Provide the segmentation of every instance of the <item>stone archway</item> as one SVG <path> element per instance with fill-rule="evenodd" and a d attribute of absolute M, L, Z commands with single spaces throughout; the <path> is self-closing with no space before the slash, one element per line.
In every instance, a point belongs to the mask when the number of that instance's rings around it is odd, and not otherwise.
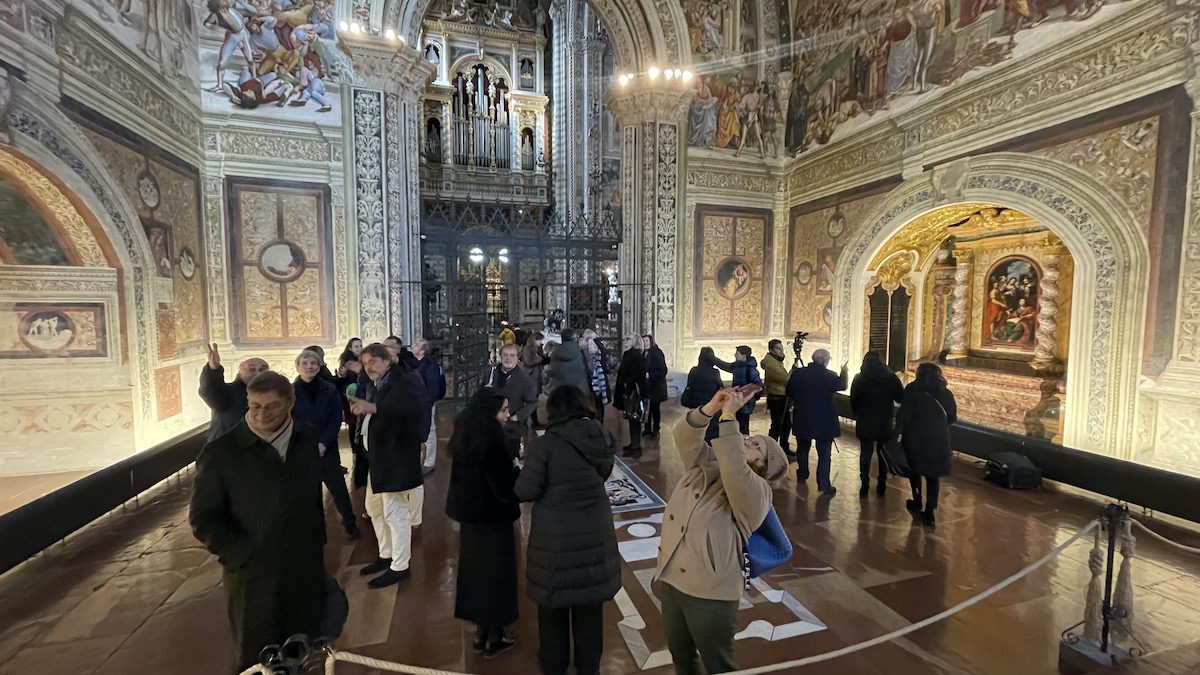
<path fill-rule="evenodd" d="M 960 202 L 1002 203 L 1032 215 L 1063 240 L 1075 260 L 1064 435 L 1065 445 L 1129 458 L 1135 425 L 1136 387 L 1141 364 L 1142 330 L 1148 289 L 1149 249 L 1129 210 L 1100 185 L 1079 170 L 1056 161 L 1017 153 L 997 153 L 958 160 L 905 181 L 865 220 L 866 225 L 848 243 L 837 276 L 832 341 L 837 357 L 855 362 L 864 349 L 861 291 L 866 287 L 869 261 L 893 235 L 914 219 L 937 208 Z"/>

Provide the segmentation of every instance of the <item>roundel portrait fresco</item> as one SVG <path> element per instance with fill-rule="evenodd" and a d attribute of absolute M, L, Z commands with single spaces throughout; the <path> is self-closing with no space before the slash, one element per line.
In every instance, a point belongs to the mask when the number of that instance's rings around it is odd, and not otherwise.
<path fill-rule="evenodd" d="M 729 299 L 737 299 L 747 294 L 750 290 L 751 270 L 749 263 L 742 259 L 734 257 L 723 261 L 718 267 L 715 280 L 718 290 L 723 296 Z"/>
<path fill-rule="evenodd" d="M 274 281 L 282 283 L 293 281 L 303 274 L 306 260 L 303 251 L 294 243 L 282 240 L 266 244 L 260 251 L 258 266 L 263 275 Z"/>

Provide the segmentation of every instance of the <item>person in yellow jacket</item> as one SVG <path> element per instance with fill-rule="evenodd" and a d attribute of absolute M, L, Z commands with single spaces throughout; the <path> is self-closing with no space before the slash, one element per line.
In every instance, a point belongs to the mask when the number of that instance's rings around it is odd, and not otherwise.
<path fill-rule="evenodd" d="M 790 461 L 795 461 L 795 455 L 789 450 L 789 441 L 791 425 L 791 402 L 785 391 L 790 374 L 785 362 L 786 357 L 783 343 L 777 339 L 773 339 L 768 344 L 768 354 L 762 361 L 768 408 L 771 420 L 768 436 L 779 443 Z"/>

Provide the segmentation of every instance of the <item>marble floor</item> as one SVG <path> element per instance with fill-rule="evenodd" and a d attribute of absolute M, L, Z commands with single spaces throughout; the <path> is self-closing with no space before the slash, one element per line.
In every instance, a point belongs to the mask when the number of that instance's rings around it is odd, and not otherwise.
<path fill-rule="evenodd" d="M 857 444 L 847 435 L 834 458 L 833 478 L 840 491 L 833 499 L 818 499 L 811 482 L 797 486 L 794 472 L 775 493 L 775 506 L 796 548 L 792 561 L 757 581 L 743 600 L 736 649 L 740 667 L 760 666 L 827 652 L 912 624 L 975 595 L 1036 560 L 1098 515 L 1104 503 L 1051 489 L 1029 492 L 1007 491 L 983 482 L 981 468 L 962 460 L 944 486 L 938 526 L 932 530 L 915 523 L 904 508 L 907 488 L 894 478 L 885 497 L 857 498 Z M 216 560 L 193 540 L 185 519 L 192 475 L 186 472 L 153 489 L 134 507 L 118 510 L 0 578 L 0 675 L 165 673 L 206 675 L 231 671 L 230 646 Z M 406 586 L 370 591 L 357 570 L 376 555 L 369 526 L 359 542 L 346 542 L 330 506 L 327 563 L 345 587 L 351 603 L 350 619 L 338 646 L 361 654 L 427 667 L 482 674 L 537 674 L 535 608 L 523 597 L 516 632 L 521 640 L 512 651 L 488 662 L 471 652 L 473 628 L 452 618 L 458 533 L 442 511 L 449 471 L 442 465 L 427 482 L 425 523 L 414 547 L 413 577 Z M 807 668 L 779 672 L 850 673 L 1058 673 L 1059 635 L 1082 617 L 1090 540 L 1071 544 L 1060 557 L 1004 591 L 941 622 L 894 641 Z M 1135 675 L 1200 672 L 1200 557 L 1170 550 L 1142 536 L 1134 569 L 1136 635 L 1147 658 L 1122 670 Z M 671 673 L 655 599 L 647 590 L 662 509 L 647 495 L 643 507 L 614 514 L 623 558 L 623 588 L 606 610 L 604 674 Z M 652 492 L 666 500 L 682 468 L 666 434 L 660 443 L 648 442 L 642 459 L 626 463 L 628 489 Z M 1162 528 L 1166 535 L 1196 547 L 1197 534 Z M 667 425 L 679 417 L 679 407 L 667 403 L 663 414 Z M 338 674 L 376 672 L 364 668 L 338 665 Z M 765 432 L 767 419 L 755 416 L 754 431 Z M 517 526 L 527 535 L 528 508 Z M 618 421 L 610 410 L 609 425 L 616 432 Z M 448 434 L 450 419 L 438 427 Z"/>

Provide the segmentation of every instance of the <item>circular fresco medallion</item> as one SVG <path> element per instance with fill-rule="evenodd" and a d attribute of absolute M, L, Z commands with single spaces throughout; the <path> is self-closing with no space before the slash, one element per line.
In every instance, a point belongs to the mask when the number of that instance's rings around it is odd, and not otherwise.
<path fill-rule="evenodd" d="M 829 237 L 836 239 L 844 233 L 846 225 L 845 217 L 839 210 L 835 209 L 834 213 L 830 218 L 827 225 L 827 233 Z"/>
<path fill-rule="evenodd" d="M 155 209 L 160 203 L 160 189 L 157 181 L 151 173 L 147 170 L 143 170 L 137 177 L 137 189 L 139 197 L 144 205 L 150 209 Z"/>
<path fill-rule="evenodd" d="M 182 276 L 187 280 L 192 280 L 195 275 L 196 266 L 194 254 L 189 247 L 185 246 L 179 251 L 178 268 Z"/>
<path fill-rule="evenodd" d="M 832 301 L 826 303 L 822 310 L 822 319 L 824 323 L 827 327 L 832 327 Z"/>
<path fill-rule="evenodd" d="M 54 310 L 36 310 L 25 314 L 19 321 L 18 328 L 20 340 L 33 351 L 45 353 L 60 352 L 74 341 L 76 329 L 69 317 L 64 313 Z"/>
<path fill-rule="evenodd" d="M 258 266 L 262 274 L 272 281 L 283 283 L 292 282 L 303 274 L 306 262 L 303 250 L 291 241 L 278 240 L 264 245 L 260 252 L 258 259 Z"/>
<path fill-rule="evenodd" d="M 738 257 L 724 259 L 717 267 L 715 281 L 718 292 L 723 296 L 729 299 L 737 299 L 743 297 L 749 292 L 751 284 L 751 267 L 744 259 Z"/>
<path fill-rule="evenodd" d="M 801 263 L 797 268 L 795 276 L 797 281 L 800 285 L 805 286 L 811 282 L 813 275 L 813 269 L 811 264 L 807 261 Z"/>

